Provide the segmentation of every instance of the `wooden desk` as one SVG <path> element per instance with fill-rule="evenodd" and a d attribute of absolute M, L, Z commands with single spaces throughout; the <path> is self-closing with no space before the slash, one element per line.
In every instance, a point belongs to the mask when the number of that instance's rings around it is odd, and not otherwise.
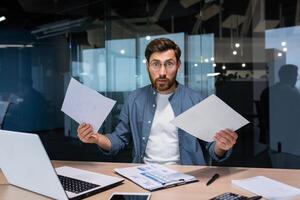
<path fill-rule="evenodd" d="M 300 188 L 300 170 L 276 169 L 252 168 L 220 167 L 192 166 L 169 166 L 173 169 L 196 176 L 201 181 L 194 183 L 188 184 L 166 189 L 152 192 L 151 200 L 195 200 L 208 199 L 225 192 L 234 192 L 248 196 L 252 196 L 253 194 L 233 186 L 230 181 L 233 179 L 240 179 L 254 176 L 261 175 L 277 180 L 296 187 Z M 125 167 L 132 166 L 135 164 L 121 163 L 82 162 L 59 161 L 53 161 L 55 167 L 65 165 L 88 170 L 114 176 L 118 176 L 111 170 L 118 167 Z M 43 200 L 48 198 L 19 188 L 14 186 L 8 185 L 1 171 L 0 174 L 0 200 L 13 200 L 17 199 L 28 200 Z M 148 192 L 128 180 L 125 180 L 123 184 L 88 198 L 86 199 L 95 200 L 106 200 L 114 192 Z M 211 176 L 216 172 L 220 174 L 220 178 L 210 185 L 206 187 L 206 183 Z"/>

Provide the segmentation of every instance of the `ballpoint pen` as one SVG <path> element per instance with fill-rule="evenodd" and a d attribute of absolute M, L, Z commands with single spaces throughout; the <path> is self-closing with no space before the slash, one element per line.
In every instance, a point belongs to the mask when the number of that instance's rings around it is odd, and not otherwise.
<path fill-rule="evenodd" d="M 251 196 L 253 197 L 249 197 L 248 200 L 258 200 L 262 198 L 262 196 Z"/>
<path fill-rule="evenodd" d="M 210 178 L 206 184 L 207 186 L 214 182 L 217 178 L 219 178 L 220 175 L 217 173 L 216 173 L 212 176 L 211 180 Z"/>

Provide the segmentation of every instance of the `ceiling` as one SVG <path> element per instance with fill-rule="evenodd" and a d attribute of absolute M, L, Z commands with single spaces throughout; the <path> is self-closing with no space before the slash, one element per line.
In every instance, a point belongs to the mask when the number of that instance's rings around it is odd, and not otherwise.
<path fill-rule="evenodd" d="M 70 25 L 70 22 L 76 24 L 75 29 L 86 28 L 96 22 L 101 22 L 104 20 L 111 20 L 116 21 L 138 32 L 142 33 L 157 29 L 165 31 L 165 33 L 180 32 L 184 32 L 190 34 L 209 33 L 213 33 L 217 36 L 229 37 L 233 33 L 247 35 L 252 34 L 252 30 L 262 31 L 262 24 L 258 23 L 253 23 L 257 17 L 256 10 L 261 8 L 261 0 L 225 0 L 223 4 L 222 0 L 129 0 L 125 1 L 115 0 L 56 0 L 2 0 L 0 3 L 0 13 L 8 19 L 0 23 L 0 28 L 13 28 L 24 29 L 32 31 L 42 27 L 43 28 L 50 24 L 55 26 L 60 23 Z M 265 0 L 265 9 L 266 29 L 270 28 L 294 26 L 300 22 L 300 13 L 299 0 Z M 72 26 L 68 29 L 72 31 Z M 147 29 L 144 27 L 153 27 Z"/>

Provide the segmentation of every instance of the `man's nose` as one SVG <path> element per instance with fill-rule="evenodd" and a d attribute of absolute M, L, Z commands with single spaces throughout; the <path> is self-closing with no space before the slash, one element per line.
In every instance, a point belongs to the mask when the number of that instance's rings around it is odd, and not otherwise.
<path fill-rule="evenodd" d="M 159 75 L 162 76 L 166 75 L 166 67 L 163 65 L 161 65 L 159 71 Z"/>

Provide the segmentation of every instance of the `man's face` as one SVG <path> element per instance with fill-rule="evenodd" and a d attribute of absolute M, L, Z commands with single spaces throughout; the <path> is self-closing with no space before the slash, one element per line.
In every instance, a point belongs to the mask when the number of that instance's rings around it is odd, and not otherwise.
<path fill-rule="evenodd" d="M 179 70 L 180 66 L 180 62 L 177 62 L 175 55 L 174 50 L 168 50 L 164 52 L 158 52 L 154 53 L 150 56 L 149 61 L 147 64 L 147 68 L 151 82 L 154 88 L 160 93 L 168 94 L 176 90 L 176 79 L 177 71 Z"/>

